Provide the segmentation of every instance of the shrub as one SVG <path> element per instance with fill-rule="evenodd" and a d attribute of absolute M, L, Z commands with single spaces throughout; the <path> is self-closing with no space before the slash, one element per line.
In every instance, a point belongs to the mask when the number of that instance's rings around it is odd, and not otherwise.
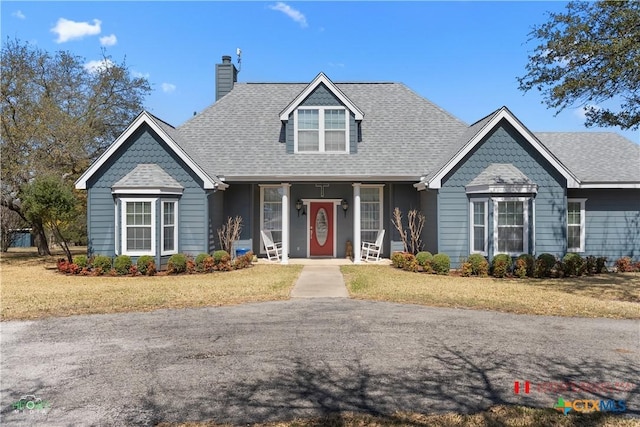
<path fill-rule="evenodd" d="M 606 272 L 607 272 L 606 264 L 607 262 L 607 258 L 605 257 L 597 257 L 596 260 L 596 265 L 595 272 L 596 274 L 600 274 Z"/>
<path fill-rule="evenodd" d="M 461 268 L 460 270 L 461 276 L 465 277 L 469 277 L 472 276 L 473 272 L 473 267 L 471 262 L 467 261 L 466 261 L 461 264 Z"/>
<path fill-rule="evenodd" d="M 533 255 L 527 254 L 522 254 L 517 258 L 519 260 L 523 260 L 525 264 L 526 272 L 526 276 L 528 277 L 532 277 L 534 276 L 535 268 L 535 259 Z"/>
<path fill-rule="evenodd" d="M 196 264 L 194 260 L 189 257 L 187 257 L 186 266 L 186 272 L 190 274 L 195 273 L 197 269 L 196 268 Z"/>
<path fill-rule="evenodd" d="M 152 260 L 147 263 L 146 275 L 149 276 L 154 276 L 156 273 L 157 272 L 155 262 Z"/>
<path fill-rule="evenodd" d="M 432 265 L 433 271 L 437 274 L 448 275 L 450 270 L 450 259 L 448 255 L 443 253 L 439 253 L 433 256 Z"/>
<path fill-rule="evenodd" d="M 215 262 L 212 256 L 208 255 L 206 256 L 202 262 L 202 271 L 207 273 L 212 272 L 215 270 Z"/>
<path fill-rule="evenodd" d="M 422 252 L 418 252 L 415 258 L 419 265 L 423 267 L 427 266 L 427 264 L 430 264 L 433 259 L 433 256 L 430 252 L 426 251 L 420 251 Z"/>
<path fill-rule="evenodd" d="M 634 266 L 630 257 L 625 256 L 616 260 L 615 264 L 618 272 L 631 272 L 635 270 L 635 266 Z"/>
<path fill-rule="evenodd" d="M 241 269 L 246 268 L 251 265 L 253 257 L 253 253 L 250 251 L 245 254 L 237 257 L 234 261 L 233 267 L 236 269 Z"/>
<path fill-rule="evenodd" d="M 527 275 L 527 263 L 524 259 L 518 258 L 517 258 L 515 264 L 513 268 L 513 273 L 516 277 L 520 279 L 524 279 Z"/>
<path fill-rule="evenodd" d="M 138 271 L 143 275 L 148 275 L 148 271 L 150 263 L 151 265 L 152 263 L 155 269 L 155 262 L 154 257 L 148 255 L 144 255 L 139 257 L 136 264 L 137 266 Z"/>
<path fill-rule="evenodd" d="M 403 269 L 406 271 L 417 272 L 418 270 L 419 264 L 414 255 L 410 253 L 403 253 L 404 262 L 403 263 Z"/>
<path fill-rule="evenodd" d="M 94 269 L 99 268 L 103 271 L 107 271 L 111 270 L 112 265 L 112 261 L 110 257 L 102 255 L 97 255 L 94 259 L 92 264 Z"/>
<path fill-rule="evenodd" d="M 198 271 L 203 272 L 205 271 L 203 264 L 204 260 L 211 255 L 205 253 L 201 253 L 196 256 L 195 260 L 196 268 Z"/>
<path fill-rule="evenodd" d="M 404 257 L 403 252 L 394 252 L 391 257 L 392 265 L 397 268 L 403 268 L 404 266 Z"/>
<path fill-rule="evenodd" d="M 138 270 L 137 265 L 131 265 L 129 269 L 129 274 L 133 277 L 134 277 L 140 274 Z"/>
<path fill-rule="evenodd" d="M 492 261 L 492 275 L 497 278 L 505 278 L 510 271 L 512 264 L 512 259 L 510 255 L 504 254 L 495 255 Z"/>
<path fill-rule="evenodd" d="M 129 270 L 132 265 L 132 261 L 130 256 L 126 255 L 120 255 L 115 258 L 113 267 L 119 275 L 124 275 L 129 273 Z"/>
<path fill-rule="evenodd" d="M 489 271 L 489 264 L 485 257 L 480 254 L 471 254 L 467 260 L 471 265 L 471 274 L 479 276 L 487 276 Z"/>
<path fill-rule="evenodd" d="M 562 270 L 566 276 L 580 276 L 584 274 L 586 266 L 585 262 L 579 254 L 575 253 L 567 253 L 562 260 Z"/>
<path fill-rule="evenodd" d="M 588 256 L 584 258 L 585 265 L 584 263 L 584 270 L 585 274 L 591 275 L 595 273 L 596 271 L 596 257 L 592 256 Z"/>
<path fill-rule="evenodd" d="M 167 266 L 167 270 L 168 274 L 175 274 L 184 273 L 187 268 L 187 259 L 186 255 L 182 254 L 174 254 L 169 258 Z"/>
<path fill-rule="evenodd" d="M 218 250 L 213 253 L 213 258 L 215 263 L 217 264 L 227 262 L 231 260 L 231 258 L 228 252 L 224 250 Z"/>
<path fill-rule="evenodd" d="M 89 264 L 88 259 L 86 255 L 78 255 L 74 257 L 73 258 L 73 263 L 77 265 L 81 268 L 83 269 L 89 267 Z"/>
<path fill-rule="evenodd" d="M 543 253 L 538 256 L 536 261 L 534 273 L 534 277 L 540 278 L 551 277 L 551 272 L 556 263 L 556 260 L 554 255 L 547 253 Z"/>

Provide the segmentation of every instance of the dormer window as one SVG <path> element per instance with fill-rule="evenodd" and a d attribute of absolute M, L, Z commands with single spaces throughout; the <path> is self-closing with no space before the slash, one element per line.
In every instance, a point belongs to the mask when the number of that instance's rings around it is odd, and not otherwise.
<path fill-rule="evenodd" d="M 295 152 L 328 152 L 345 153 L 348 149 L 348 124 L 346 110 L 345 108 L 328 107 L 300 107 L 296 110 L 295 117 Z"/>

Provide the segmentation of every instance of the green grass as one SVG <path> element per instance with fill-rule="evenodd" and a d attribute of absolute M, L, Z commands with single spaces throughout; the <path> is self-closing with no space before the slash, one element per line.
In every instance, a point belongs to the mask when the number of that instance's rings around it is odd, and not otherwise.
<path fill-rule="evenodd" d="M 146 311 L 168 308 L 184 308 L 229 305 L 251 302 L 282 300 L 288 299 L 291 290 L 303 266 L 256 265 L 246 269 L 229 272 L 173 276 L 135 277 L 112 277 L 66 276 L 57 272 L 55 266 L 55 256 L 45 258 L 25 255 L 2 257 L 2 284 L 0 304 L 0 320 L 32 319 L 86 314 Z"/>
<path fill-rule="evenodd" d="M 602 317 L 636 319 L 640 318 L 640 273 L 606 274 L 588 277 L 557 279 L 502 279 L 471 277 L 443 276 L 408 272 L 388 266 L 366 266 L 343 266 L 342 270 L 348 290 L 353 298 L 446 307 L 469 308 L 527 314 L 588 317 Z"/>
<path fill-rule="evenodd" d="M 617 415 L 600 413 L 584 414 L 571 413 L 566 416 L 552 409 L 538 409 L 521 406 L 498 405 L 478 413 L 465 415 L 453 413 L 440 414 L 396 413 L 392 415 L 374 415 L 350 413 L 343 413 L 311 418 L 300 418 L 292 420 L 279 422 L 252 424 L 242 424 L 247 426 L 258 427 L 362 427 L 402 426 L 423 427 L 534 427 L 544 426 L 563 427 L 631 427 L 640 425 L 638 420 L 627 419 Z M 216 427 L 231 426 L 228 424 L 218 424 L 214 422 L 190 422 L 186 423 L 160 423 L 157 427 Z"/>

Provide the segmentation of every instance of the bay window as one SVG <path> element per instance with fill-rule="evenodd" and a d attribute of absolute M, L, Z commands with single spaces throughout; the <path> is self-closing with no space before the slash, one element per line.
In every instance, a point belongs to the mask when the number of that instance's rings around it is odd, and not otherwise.
<path fill-rule="evenodd" d="M 478 253 L 486 256 L 488 252 L 488 199 L 470 199 L 470 221 L 471 225 L 470 230 L 470 253 Z"/>
<path fill-rule="evenodd" d="M 511 255 L 517 255 L 529 252 L 528 243 L 529 228 L 528 219 L 528 210 L 529 198 L 494 198 L 494 247 L 495 253 L 505 253 Z"/>

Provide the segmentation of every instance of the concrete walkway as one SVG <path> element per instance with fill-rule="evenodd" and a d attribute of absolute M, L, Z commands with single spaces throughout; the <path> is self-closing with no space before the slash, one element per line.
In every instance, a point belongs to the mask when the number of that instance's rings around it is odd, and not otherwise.
<path fill-rule="evenodd" d="M 346 298 L 349 296 L 339 266 L 335 265 L 305 265 L 291 293 L 291 298 Z"/>

